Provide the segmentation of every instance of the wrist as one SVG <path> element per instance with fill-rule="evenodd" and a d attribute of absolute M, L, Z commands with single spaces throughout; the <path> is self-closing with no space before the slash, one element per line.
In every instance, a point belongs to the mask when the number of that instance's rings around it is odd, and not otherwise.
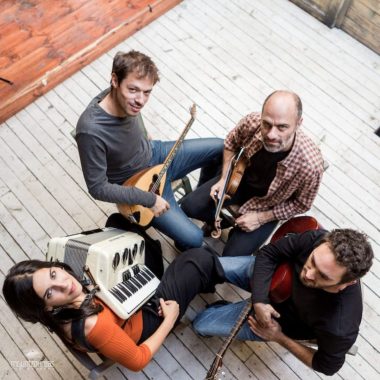
<path fill-rule="evenodd" d="M 274 214 L 272 210 L 267 210 L 269 211 L 262 211 L 257 213 L 257 218 L 260 224 L 261 225 L 265 224 L 275 219 L 275 218 Z"/>
<path fill-rule="evenodd" d="M 287 347 L 287 343 L 290 338 L 285 335 L 282 331 L 279 331 L 277 335 L 276 333 L 275 339 L 273 339 L 273 341 L 279 344 L 283 347 Z"/>

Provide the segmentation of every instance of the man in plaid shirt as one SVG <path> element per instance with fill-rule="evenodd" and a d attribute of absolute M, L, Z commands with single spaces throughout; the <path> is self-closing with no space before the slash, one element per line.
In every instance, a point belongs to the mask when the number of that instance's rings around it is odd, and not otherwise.
<path fill-rule="evenodd" d="M 206 222 L 208 226 L 213 226 L 215 219 L 215 202 L 221 195 L 227 176 L 229 165 L 235 154 L 244 148 L 243 157 L 247 164 L 244 174 L 236 192 L 231 198 L 225 201 L 224 205 L 239 205 L 235 226 L 231 231 L 223 253 L 224 256 L 234 256 L 249 255 L 259 248 L 275 228 L 279 220 L 285 220 L 297 214 L 303 213 L 310 209 L 319 188 L 323 171 L 323 159 L 320 151 L 313 141 L 303 133 L 300 127 L 302 123 L 302 103 L 297 94 L 287 91 L 275 91 L 265 99 L 261 113 L 252 113 L 243 118 L 233 130 L 227 135 L 224 145 L 223 169 L 221 178 L 215 178 L 207 182 L 186 197 L 181 207 L 189 217 L 195 218 Z"/>

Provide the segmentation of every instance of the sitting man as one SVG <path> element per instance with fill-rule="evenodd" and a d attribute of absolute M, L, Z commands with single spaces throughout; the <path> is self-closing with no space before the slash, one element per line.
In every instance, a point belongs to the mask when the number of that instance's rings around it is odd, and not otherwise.
<path fill-rule="evenodd" d="M 275 91 L 264 100 L 261 114 L 253 113 L 243 118 L 228 135 L 225 141 L 222 176 L 209 181 L 187 196 L 181 206 L 185 213 L 190 217 L 204 221 L 210 226 L 214 224 L 215 216 L 215 199 L 221 194 L 227 175 L 229 165 L 234 155 L 244 146 L 243 156 L 247 163 L 247 167 L 235 194 L 223 204 L 240 206 L 235 228 L 230 232 L 229 239 L 224 249 L 223 256 L 240 256 L 249 255 L 258 249 L 276 227 L 278 220 L 284 220 L 309 210 L 316 195 L 321 181 L 323 170 L 323 159 L 318 148 L 300 129 L 302 121 L 302 102 L 296 94 L 286 91 Z"/>
<path fill-rule="evenodd" d="M 373 251 L 365 235 L 350 229 L 338 229 L 330 232 L 320 230 L 291 235 L 261 248 L 257 256 L 227 257 L 220 258 L 227 281 L 246 289 L 252 289 L 252 301 L 254 313 L 242 326 L 237 336 L 240 340 L 263 340 L 276 342 L 288 350 L 306 365 L 327 375 L 334 375 L 344 364 L 346 354 L 357 338 L 362 315 L 363 305 L 360 278 L 370 270 L 374 256 Z M 194 329 L 201 335 L 228 336 L 238 317 L 248 301 L 232 304 L 212 306 L 200 313 L 193 322 Z M 294 267 L 291 295 L 286 301 L 276 304 L 270 301 L 269 292 L 271 279 L 276 267 L 283 261 L 290 262 Z M 305 346 L 294 339 L 316 339 L 318 346 L 317 350 Z"/>
<path fill-rule="evenodd" d="M 106 89 L 93 99 L 79 119 L 76 130 L 76 136 L 82 168 L 89 192 L 95 199 L 120 204 L 141 205 L 151 209 L 155 217 L 152 225 L 175 240 L 183 248 L 201 246 L 203 238 L 202 230 L 190 221 L 176 203 L 170 184 L 172 180 L 181 178 L 193 170 L 204 167 L 206 169 L 201 174 L 200 183 L 215 176 L 217 165 L 222 160 L 223 140 L 215 138 L 194 139 L 183 142 L 168 170 L 163 194 L 159 195 L 133 187 L 121 186 L 127 179 L 144 169 L 163 163 L 175 142 L 165 142 L 149 139 L 140 112 L 148 100 L 154 86 L 159 79 L 157 67 L 149 57 L 137 51 L 131 51 L 127 53 L 117 53 L 114 58 L 111 79 L 111 88 Z"/>

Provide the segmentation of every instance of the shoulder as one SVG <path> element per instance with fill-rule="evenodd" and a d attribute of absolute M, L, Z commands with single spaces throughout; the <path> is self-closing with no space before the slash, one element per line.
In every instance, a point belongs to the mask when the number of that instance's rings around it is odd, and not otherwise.
<path fill-rule="evenodd" d="M 295 148 L 296 148 L 296 153 L 299 159 L 302 160 L 302 165 L 310 171 L 322 173 L 323 169 L 324 162 L 322 154 L 319 148 L 313 140 L 303 132 L 304 131 L 299 130 L 296 137 L 297 141 Z"/>
<path fill-rule="evenodd" d="M 76 128 L 76 134 L 83 133 L 90 133 L 98 128 L 98 125 L 106 115 L 106 114 L 100 107 L 98 103 L 109 93 L 109 89 L 103 91 L 93 98 L 81 115 L 78 120 Z"/>
<path fill-rule="evenodd" d="M 252 129 L 252 128 L 256 129 L 260 126 L 261 118 L 261 114 L 258 112 L 253 112 L 243 117 L 239 122 L 236 127 L 236 128 L 241 129 Z"/>
<path fill-rule="evenodd" d="M 85 323 L 84 330 L 85 336 L 88 336 L 93 329 L 96 325 L 98 321 L 99 318 L 99 314 L 96 314 L 86 318 Z"/>

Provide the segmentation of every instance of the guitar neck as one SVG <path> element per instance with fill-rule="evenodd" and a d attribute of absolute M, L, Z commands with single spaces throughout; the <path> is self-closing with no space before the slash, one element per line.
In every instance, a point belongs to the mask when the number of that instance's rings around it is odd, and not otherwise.
<path fill-rule="evenodd" d="M 246 305 L 239 316 L 228 337 L 224 342 L 222 346 L 219 350 L 206 376 L 205 380 L 215 380 L 218 372 L 222 364 L 222 360 L 225 353 L 235 337 L 248 316 L 250 311 L 252 307 L 252 303 L 248 300 Z"/>
<path fill-rule="evenodd" d="M 248 316 L 252 308 L 252 303 L 248 300 L 246 305 L 239 316 L 239 317 L 231 331 L 230 334 L 223 344 L 219 351 L 217 355 L 221 357 L 223 357 L 228 348 L 239 331 L 243 323 L 244 323 Z"/>
<path fill-rule="evenodd" d="M 151 192 L 155 193 L 158 188 L 159 188 L 161 181 L 163 177 L 167 171 L 177 152 L 180 146 L 185 138 L 193 123 L 195 119 L 195 117 L 193 116 L 194 110 L 189 121 L 182 132 L 180 136 L 173 146 L 165 160 L 162 168 L 158 175 L 157 179 L 152 187 Z M 194 109 L 195 105 L 193 105 Z"/>

